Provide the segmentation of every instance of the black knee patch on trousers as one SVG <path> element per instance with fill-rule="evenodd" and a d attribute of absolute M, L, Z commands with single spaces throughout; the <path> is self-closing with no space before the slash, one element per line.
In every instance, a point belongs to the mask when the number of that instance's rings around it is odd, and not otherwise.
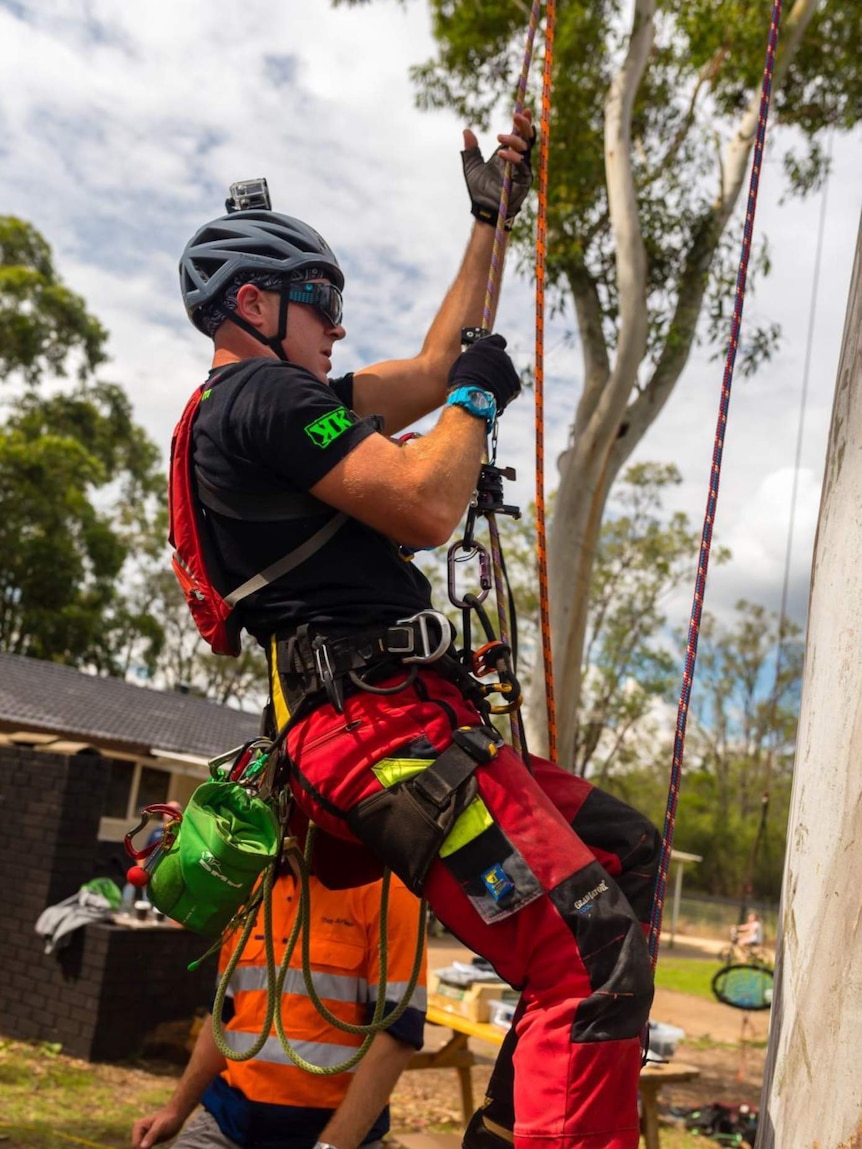
<path fill-rule="evenodd" d="M 593 991 L 578 1007 L 572 1030 L 572 1040 L 579 1042 L 619 1040 L 638 1036 L 647 1022 L 653 995 L 653 979 L 648 948 L 640 927 L 627 901 L 615 883 L 598 863 L 593 863 L 559 885 L 549 895 L 574 936 Z"/>
<path fill-rule="evenodd" d="M 626 803 L 596 788 L 589 795 L 572 821 L 572 828 L 588 846 L 594 844 L 615 855 L 619 860 L 622 871 L 615 879 L 641 923 L 650 921 L 662 846 L 662 835 L 643 814 Z"/>

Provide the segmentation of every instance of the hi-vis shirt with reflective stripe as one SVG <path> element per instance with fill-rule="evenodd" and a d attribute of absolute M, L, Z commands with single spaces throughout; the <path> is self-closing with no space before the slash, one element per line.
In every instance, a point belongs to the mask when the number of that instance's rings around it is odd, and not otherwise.
<path fill-rule="evenodd" d="M 312 878 L 310 943 L 313 985 L 331 1013 L 352 1024 L 368 1023 L 378 995 L 378 942 L 382 883 L 332 892 Z M 230 1062 L 221 1076 L 249 1100 L 279 1105 L 335 1109 L 340 1103 L 352 1077 L 350 1071 L 326 1078 L 308 1074 L 291 1063 L 273 1029 L 261 1052 L 251 1062 Z M 296 946 L 284 984 L 282 1014 L 292 1046 L 305 1059 L 319 1066 L 332 1066 L 344 1061 L 362 1040 L 329 1024 L 320 1016 L 306 992 L 301 967 L 301 940 Z M 261 915 L 229 984 L 234 1013 L 225 1030 L 228 1043 L 239 1052 L 247 1050 L 261 1031 L 266 1005 L 266 962 Z M 409 981 L 417 940 L 419 903 L 394 876 L 391 883 L 387 928 L 388 952 L 387 1001 L 400 1002 Z M 299 896 L 298 884 L 289 876 L 280 878 L 274 887 L 272 907 L 276 962 L 280 962 L 294 922 Z M 394 1037 L 421 1046 L 426 998 L 424 970 L 405 1015 L 390 1030 Z M 224 947 L 219 966 L 225 968 L 232 949 Z"/>

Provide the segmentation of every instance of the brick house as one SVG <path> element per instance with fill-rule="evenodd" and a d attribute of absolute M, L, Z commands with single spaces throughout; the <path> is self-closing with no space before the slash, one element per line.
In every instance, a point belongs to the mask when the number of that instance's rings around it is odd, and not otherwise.
<path fill-rule="evenodd" d="M 37 660 L 0 653 L 0 913 L 3 923 L 0 939 L 0 1035 L 62 1044 L 65 1052 L 98 1061 L 138 1054 L 146 1037 L 160 1022 L 189 1018 L 211 999 L 215 966 L 210 959 L 192 974 L 186 965 L 207 950 L 206 939 L 166 925 L 130 929 L 111 923 L 94 923 L 77 931 L 70 946 L 47 956 L 33 926 L 41 910 L 75 893 L 90 878 L 108 876 L 121 885 L 127 864 L 121 843 L 142 805 L 175 799 L 184 804 L 195 787 L 207 777 L 207 759 L 257 736 L 259 716 L 221 706 L 187 694 L 159 691 Z"/>

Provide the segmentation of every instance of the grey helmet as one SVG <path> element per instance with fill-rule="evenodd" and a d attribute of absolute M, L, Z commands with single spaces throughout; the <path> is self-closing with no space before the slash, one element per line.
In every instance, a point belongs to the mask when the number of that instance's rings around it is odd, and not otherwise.
<path fill-rule="evenodd" d="M 274 272 L 288 275 L 319 267 L 340 291 L 344 285 L 344 277 L 334 254 L 320 234 L 301 220 L 268 210 L 249 210 L 231 213 L 206 224 L 198 230 L 186 246 L 179 263 L 181 290 L 189 319 L 201 330 L 197 315 L 202 307 L 218 302 L 224 291 L 239 273 Z"/>

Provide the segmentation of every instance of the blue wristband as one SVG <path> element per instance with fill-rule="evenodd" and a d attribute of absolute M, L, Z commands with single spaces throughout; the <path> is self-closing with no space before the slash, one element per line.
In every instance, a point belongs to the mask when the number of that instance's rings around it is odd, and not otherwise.
<path fill-rule="evenodd" d="M 465 385 L 454 388 L 447 396 L 446 405 L 459 406 L 471 415 L 485 419 L 487 433 L 491 434 L 496 418 L 496 401 L 492 393 L 476 386 Z"/>

